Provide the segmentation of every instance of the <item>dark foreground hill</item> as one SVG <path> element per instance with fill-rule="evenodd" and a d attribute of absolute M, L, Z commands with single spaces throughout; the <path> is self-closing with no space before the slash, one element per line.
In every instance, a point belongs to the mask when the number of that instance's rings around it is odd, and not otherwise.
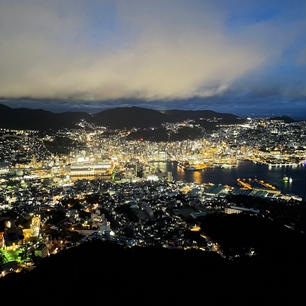
<path fill-rule="evenodd" d="M 125 248 L 114 243 L 95 240 L 46 258 L 31 272 L 11 274 L 0 280 L 0 287 L 4 295 L 23 301 L 33 300 L 56 305 L 64 302 L 71 304 L 82 302 L 89 306 L 93 303 L 103 305 L 249 305 L 305 305 L 305 266 L 303 237 L 299 234 L 285 230 L 279 231 L 269 223 L 245 216 L 231 216 L 217 215 L 201 220 L 201 228 L 209 228 L 208 234 L 229 250 L 254 243 L 262 246 L 264 256 L 242 257 L 226 259 L 215 253 L 195 250 L 183 250 L 159 248 Z"/>
<path fill-rule="evenodd" d="M 49 111 L 20 108 L 14 109 L 0 104 L 0 128 L 33 129 L 41 130 L 48 129 L 73 128 L 77 122 L 84 118 L 88 122 L 109 127 L 115 129 L 137 127 L 144 128 L 153 126 L 157 127 L 166 122 L 178 122 L 189 119 L 195 120 L 205 127 L 215 126 L 216 122 L 227 124 L 242 122 L 244 120 L 237 116 L 230 114 L 217 113 L 212 111 L 202 110 L 204 111 L 190 111 L 178 110 L 161 111 L 136 107 L 131 107 L 108 109 L 91 115 L 84 112 L 74 112 L 54 113 Z"/>

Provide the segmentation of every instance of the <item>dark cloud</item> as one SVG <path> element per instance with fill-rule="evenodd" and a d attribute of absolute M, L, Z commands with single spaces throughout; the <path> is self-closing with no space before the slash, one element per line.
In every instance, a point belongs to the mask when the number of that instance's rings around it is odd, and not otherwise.
<path fill-rule="evenodd" d="M 64 1 L 30 0 L 0 0 L 0 96 L 8 98 L 4 103 L 16 107 L 42 108 L 54 111 L 79 110 L 93 112 L 106 108 L 133 105 L 158 109 L 210 109 L 241 114 L 249 112 L 263 112 L 304 113 L 306 91 L 305 76 L 306 72 L 305 57 L 306 28 L 304 8 L 306 4 L 301 1 L 292 2 L 233 0 L 208 1 L 158 0 L 151 1 L 135 0 L 106 0 L 96 1 L 68 0 Z"/>
<path fill-rule="evenodd" d="M 143 1 L 138 0 L 124 1 L 119 0 L 114 2 L 113 13 L 118 30 L 102 31 L 107 25 L 105 9 L 110 10 L 109 5 L 110 1 L 83 1 L 12 0 L 0 2 L 0 67 L 0 96 L 15 98 L 19 97 L 93 100 L 127 98 L 140 98 L 149 100 L 186 98 L 194 96 L 209 97 L 223 94 L 234 82 L 248 72 L 263 66 L 274 57 L 278 57 L 290 42 L 296 27 L 295 23 L 283 27 L 270 21 L 250 24 L 232 34 L 226 26 L 226 12 L 211 1 Z M 274 45 L 271 49 L 271 37 Z"/>

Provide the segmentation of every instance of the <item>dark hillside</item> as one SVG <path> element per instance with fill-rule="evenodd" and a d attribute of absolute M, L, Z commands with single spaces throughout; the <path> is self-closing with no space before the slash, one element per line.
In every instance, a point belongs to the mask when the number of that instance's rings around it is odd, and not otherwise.
<path fill-rule="evenodd" d="M 31 272 L 8 275 L 0 281 L 1 288 L 6 295 L 14 296 L 15 301 L 25 299 L 46 300 L 51 303 L 59 303 L 66 300 L 72 303 L 83 301 L 87 303 L 98 302 L 103 305 L 161 305 L 176 305 L 304 305 L 305 267 L 303 236 L 293 232 L 279 231 L 268 223 L 246 216 L 223 216 L 215 215 L 200 220 L 205 233 L 220 243 L 225 250 L 231 250 L 243 247 L 249 247 L 249 242 L 244 239 L 247 234 L 255 248 L 260 250 L 259 256 L 243 256 L 226 260 L 216 253 L 199 251 L 157 248 L 125 248 L 112 243 L 95 240 L 46 258 Z M 266 238 L 261 238 L 266 230 L 268 234 Z"/>

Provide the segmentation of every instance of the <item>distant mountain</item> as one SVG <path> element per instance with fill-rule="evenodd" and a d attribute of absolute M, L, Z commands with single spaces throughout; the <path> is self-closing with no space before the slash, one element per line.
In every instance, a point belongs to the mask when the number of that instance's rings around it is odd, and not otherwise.
<path fill-rule="evenodd" d="M 0 105 L 0 127 L 3 128 L 28 129 L 37 129 L 39 130 L 48 129 L 71 128 L 78 122 L 82 119 L 90 120 L 90 114 L 83 112 L 65 112 L 59 114 L 39 109 L 35 110 L 23 108 L 14 109 L 1 104 Z"/>
<path fill-rule="evenodd" d="M 135 107 L 125 107 L 123 108 L 117 108 L 104 110 L 100 112 L 93 115 L 93 119 L 94 123 L 99 124 L 113 128 L 122 128 L 126 127 L 128 128 L 135 127 L 139 127 L 158 126 L 162 123 L 166 121 L 166 117 L 159 111 L 150 109 Z"/>
<path fill-rule="evenodd" d="M 47 129 L 71 128 L 82 119 L 95 124 L 109 127 L 115 129 L 137 127 L 145 128 L 146 127 L 157 127 L 166 122 L 178 122 L 189 119 L 194 120 L 206 128 L 210 126 L 212 122 L 224 124 L 241 123 L 244 119 L 232 114 L 225 114 L 207 110 L 198 111 L 176 110 L 159 111 L 145 108 L 133 107 L 116 108 L 104 110 L 95 114 L 91 115 L 85 112 L 73 112 L 55 113 L 39 109 L 35 110 L 31 109 L 21 108 L 14 109 L 4 105 L 0 104 L 0 127 L 5 128 L 28 129 L 36 129 L 40 130 Z"/>

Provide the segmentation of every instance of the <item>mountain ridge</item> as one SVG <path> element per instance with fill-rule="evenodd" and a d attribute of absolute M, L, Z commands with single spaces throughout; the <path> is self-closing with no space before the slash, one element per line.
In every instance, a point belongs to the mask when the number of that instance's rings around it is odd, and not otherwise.
<path fill-rule="evenodd" d="M 193 111 L 187 110 L 156 110 L 134 106 L 130 107 L 109 108 L 93 114 L 85 112 L 75 112 L 71 111 L 67 112 L 57 113 L 41 109 L 15 108 L 0 104 L 0 128 L 35 129 L 39 130 L 50 129 L 73 128 L 79 121 L 83 119 L 91 123 L 102 125 L 115 129 L 128 128 L 134 127 L 138 128 L 157 127 L 166 122 L 178 122 L 186 120 L 194 120 L 198 123 L 204 120 L 216 120 L 217 117 L 220 124 L 228 124 L 241 122 L 245 119 L 235 115 L 226 113 L 220 113 L 209 110 L 197 110 Z"/>

